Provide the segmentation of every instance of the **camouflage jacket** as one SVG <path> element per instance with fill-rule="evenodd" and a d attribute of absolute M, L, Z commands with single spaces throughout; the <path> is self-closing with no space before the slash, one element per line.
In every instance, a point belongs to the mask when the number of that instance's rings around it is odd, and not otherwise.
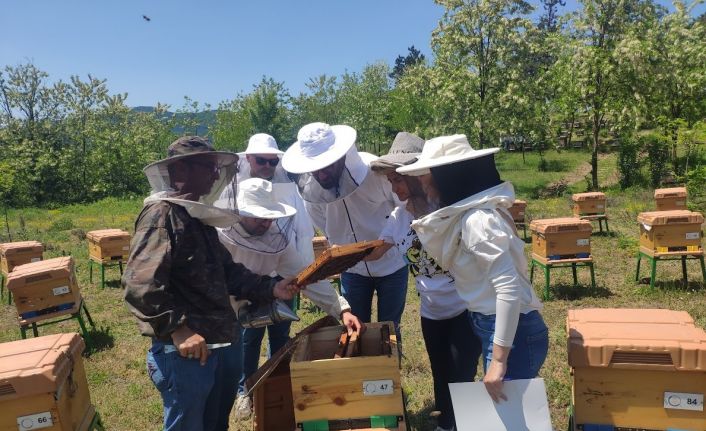
<path fill-rule="evenodd" d="M 215 228 L 203 224 L 200 220 L 193 218 L 180 206 L 162 201 L 146 203 L 136 222 L 129 259 L 122 280 L 125 291 L 125 299 L 130 310 L 137 318 L 142 334 L 171 342 L 171 333 L 181 325 L 185 324 L 191 329 L 205 338 L 207 343 L 235 342 L 239 334 L 235 313 L 230 305 L 229 294 L 239 299 L 247 299 L 253 301 L 272 301 L 274 278 L 254 274 L 242 265 L 233 262 L 230 254 L 220 242 Z"/>

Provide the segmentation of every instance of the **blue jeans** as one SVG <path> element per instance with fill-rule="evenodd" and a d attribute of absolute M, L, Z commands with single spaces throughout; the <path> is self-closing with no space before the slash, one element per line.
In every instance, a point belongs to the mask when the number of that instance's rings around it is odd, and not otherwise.
<path fill-rule="evenodd" d="M 164 348 L 166 344 L 155 339 L 147 354 L 147 371 L 153 383 L 163 399 L 164 431 L 177 431 L 224 430 L 228 428 L 228 420 L 235 396 L 240 360 L 239 348 L 237 344 L 212 350 L 205 365 L 200 365 L 200 360 L 184 358 L 175 351 L 166 353 Z"/>
<path fill-rule="evenodd" d="M 283 322 L 260 328 L 251 328 L 243 329 L 242 336 L 243 361 L 242 371 L 239 379 L 238 394 L 242 396 L 245 392 L 245 382 L 258 368 L 262 341 L 267 327 L 269 343 L 268 346 L 268 358 L 275 353 L 286 344 L 289 339 L 289 334 L 291 322 Z M 291 309 L 293 306 L 293 300 L 284 301 Z"/>
<path fill-rule="evenodd" d="M 548 352 L 548 330 L 539 312 L 533 311 L 526 314 L 521 314 L 511 350 L 508 359 L 507 371 L 504 380 L 509 380 L 535 378 L 543 364 Z M 480 338 L 482 345 L 482 353 L 484 360 L 484 371 L 488 367 L 492 358 L 493 340 L 495 329 L 495 315 L 489 315 L 473 312 L 471 318 L 475 334 Z"/>
<path fill-rule="evenodd" d="M 376 291 L 378 299 L 377 321 L 393 321 L 397 334 L 398 344 L 401 340 L 399 325 L 405 306 L 408 278 L 408 270 L 407 265 L 386 276 L 378 277 L 369 277 L 347 272 L 341 273 L 341 293 L 350 304 L 352 313 L 365 323 L 369 323 L 371 318 L 372 299 Z"/>

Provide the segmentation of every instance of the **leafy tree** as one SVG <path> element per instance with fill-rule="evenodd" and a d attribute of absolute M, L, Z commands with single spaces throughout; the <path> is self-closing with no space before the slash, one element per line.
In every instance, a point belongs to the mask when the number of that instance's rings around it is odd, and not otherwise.
<path fill-rule="evenodd" d="M 392 71 L 388 76 L 396 82 L 402 77 L 406 69 L 419 64 L 423 64 L 425 60 L 425 56 L 418 50 L 413 45 L 408 48 L 408 52 L 406 56 L 401 55 L 396 58 L 395 63 Z"/>

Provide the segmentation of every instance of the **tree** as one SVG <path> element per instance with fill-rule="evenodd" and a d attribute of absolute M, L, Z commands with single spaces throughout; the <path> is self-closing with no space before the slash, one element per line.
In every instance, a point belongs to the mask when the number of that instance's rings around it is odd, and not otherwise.
<path fill-rule="evenodd" d="M 492 138 L 497 137 L 500 107 L 497 102 L 499 96 L 505 92 L 508 82 L 506 74 L 512 55 L 524 41 L 525 32 L 533 26 L 526 16 L 533 8 L 523 0 L 435 0 L 446 9 L 438 26 L 432 34 L 432 44 L 438 64 L 448 71 L 463 67 L 471 72 L 472 78 L 470 84 L 474 98 L 472 109 L 477 113 L 475 126 L 480 147 L 488 146 Z"/>
<path fill-rule="evenodd" d="M 418 50 L 413 45 L 408 48 L 408 54 L 405 56 L 398 56 L 395 61 L 395 65 L 392 71 L 388 76 L 396 82 L 403 76 L 406 69 L 419 64 L 423 64 L 425 60 L 425 56 Z"/>

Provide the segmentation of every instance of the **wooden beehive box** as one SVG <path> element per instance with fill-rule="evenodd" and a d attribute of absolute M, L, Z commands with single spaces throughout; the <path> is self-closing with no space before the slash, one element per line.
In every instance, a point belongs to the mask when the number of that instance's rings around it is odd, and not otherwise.
<path fill-rule="evenodd" d="M 600 192 L 589 192 L 587 193 L 578 193 L 572 195 L 573 207 L 573 214 L 577 216 L 606 214 L 606 197 L 604 193 Z"/>
<path fill-rule="evenodd" d="M 85 347 L 83 339 L 76 333 L 69 334 L 56 334 L 0 344 L 0 430 L 28 430 L 40 429 L 68 431 L 84 431 L 88 429 L 95 412 L 90 400 L 89 390 L 81 354 Z"/>
<path fill-rule="evenodd" d="M 512 217 L 514 222 L 519 223 L 525 223 L 525 213 L 527 204 L 526 201 L 517 199 L 509 209 L 509 211 Z"/>
<path fill-rule="evenodd" d="M 637 218 L 640 228 L 640 246 L 642 250 L 651 253 L 663 253 L 683 251 L 692 252 L 701 251 L 703 234 L 701 228 L 704 218 L 700 213 L 683 210 L 675 210 L 673 211 L 661 211 L 640 213 Z"/>
<path fill-rule="evenodd" d="M 400 377 L 399 358 L 394 325 L 390 322 L 367 323 L 367 328 L 360 338 L 360 356 L 334 359 L 342 329 L 340 326 L 322 328 L 312 333 L 304 335 L 294 350 L 290 363 L 290 371 L 295 420 L 297 424 L 325 421 L 336 426 L 341 423 L 359 423 L 361 428 L 371 428 L 379 418 L 393 418 L 395 428 L 404 421 L 404 409 Z"/>
<path fill-rule="evenodd" d="M 8 275 L 7 286 L 13 295 L 19 319 L 23 321 L 35 321 L 63 314 L 67 314 L 78 306 L 81 300 L 80 292 L 74 272 L 74 262 L 72 257 L 59 257 L 18 266 Z"/>
<path fill-rule="evenodd" d="M 13 242 L 0 244 L 0 270 L 5 274 L 9 274 L 14 268 L 16 266 L 41 260 L 43 256 L 43 246 L 40 242 L 34 241 L 22 241 L 20 242 Z"/>
<path fill-rule="evenodd" d="M 681 210 L 686 210 L 687 194 L 687 189 L 684 187 L 676 187 L 674 188 L 664 188 L 655 190 L 654 195 L 655 200 L 658 211 Z"/>
<path fill-rule="evenodd" d="M 696 326 L 687 312 L 652 309 L 584 309 L 569 311 L 567 316 L 568 358 L 573 377 L 572 393 L 574 410 L 574 422 L 581 430 L 586 424 L 607 425 L 628 429 L 664 430 L 669 429 L 706 430 L 706 414 L 703 409 L 703 397 L 706 390 L 706 333 Z"/>
<path fill-rule="evenodd" d="M 90 258 L 100 262 L 119 261 L 126 261 L 129 255 L 130 243 L 130 233 L 119 229 L 106 229 L 102 230 L 89 231 L 86 235 L 88 242 Z"/>
<path fill-rule="evenodd" d="M 325 236 L 317 236 L 313 238 L 312 242 L 314 253 L 315 259 L 319 257 L 324 251 L 330 247 L 328 240 Z"/>
<path fill-rule="evenodd" d="M 574 218 L 557 218 L 553 219 L 543 219 L 533 220 L 530 225 L 530 229 L 532 233 L 532 249 L 533 253 L 539 256 L 550 260 L 554 260 L 570 258 L 586 258 L 591 256 L 590 238 L 592 229 L 590 221 Z"/>

